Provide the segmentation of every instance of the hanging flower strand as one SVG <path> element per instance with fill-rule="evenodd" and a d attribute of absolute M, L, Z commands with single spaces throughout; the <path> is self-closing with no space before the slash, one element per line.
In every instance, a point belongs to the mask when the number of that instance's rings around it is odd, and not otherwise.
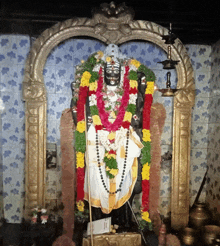
<path fill-rule="evenodd" d="M 145 99 L 143 113 L 143 125 L 142 129 L 143 135 L 142 142 L 144 146 L 142 150 L 142 156 L 141 160 L 142 166 L 142 206 L 141 210 L 143 222 L 144 221 L 148 223 L 152 223 L 149 217 L 149 191 L 150 187 L 149 183 L 150 175 L 150 167 L 151 157 L 150 153 L 151 147 L 150 124 L 150 119 L 151 107 L 153 98 L 154 88 L 154 82 L 147 82 L 147 87 L 145 93 Z"/>
<path fill-rule="evenodd" d="M 89 82 L 90 77 L 91 79 L 91 75 L 89 72 L 85 71 L 82 76 L 81 81 L 79 95 L 79 99 L 77 102 L 77 125 L 75 133 L 76 145 L 76 156 L 77 178 L 77 202 L 76 202 L 78 210 L 82 212 L 84 211 L 83 201 L 84 197 L 84 178 L 85 174 L 84 167 L 85 169 L 84 157 L 86 149 L 86 144 L 85 133 L 86 125 L 84 110 L 88 90 Z"/>

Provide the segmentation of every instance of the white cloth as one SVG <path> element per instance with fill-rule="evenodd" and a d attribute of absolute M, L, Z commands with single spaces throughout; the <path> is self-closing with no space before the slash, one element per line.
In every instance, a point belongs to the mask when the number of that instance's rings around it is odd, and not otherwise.
<path fill-rule="evenodd" d="M 140 156 L 141 148 L 136 145 L 133 140 L 129 139 L 127 159 L 124 178 L 122 184 L 121 191 L 116 193 L 114 200 L 114 205 L 109 208 L 109 193 L 105 189 L 102 182 L 97 160 L 97 154 L 95 142 L 96 138 L 96 134 L 94 125 L 93 124 L 89 127 L 87 138 L 88 136 L 89 166 L 89 173 L 91 200 L 91 205 L 95 207 L 100 207 L 104 213 L 110 213 L 112 209 L 119 208 L 114 206 L 119 200 L 124 202 L 119 206 L 121 206 L 129 199 L 128 195 L 129 191 L 131 195 L 135 182 L 137 181 L 133 179 L 132 168 L 133 163 L 135 158 Z M 118 166 L 119 171 L 114 180 L 116 184 L 116 190 L 118 189 L 121 179 L 124 163 L 124 158 L 121 157 L 121 148 L 125 149 L 127 138 L 125 133 L 119 146 L 116 151 L 116 158 Z M 103 176 L 104 181 L 108 190 L 110 190 L 110 179 L 106 176 L 105 165 L 103 161 L 105 150 L 104 146 L 99 142 L 99 154 L 101 165 L 101 172 Z M 88 200 L 88 167 L 86 168 L 84 188 L 85 194 L 85 199 Z M 139 136 L 133 131 L 133 135 L 136 140 L 140 141 Z M 103 130 L 101 135 L 105 134 L 107 139 L 109 132 Z M 120 134 L 120 131 L 116 131 L 116 139 L 118 134 Z M 127 196 L 126 200 L 122 199 Z M 137 172 L 137 170 L 134 171 Z"/>

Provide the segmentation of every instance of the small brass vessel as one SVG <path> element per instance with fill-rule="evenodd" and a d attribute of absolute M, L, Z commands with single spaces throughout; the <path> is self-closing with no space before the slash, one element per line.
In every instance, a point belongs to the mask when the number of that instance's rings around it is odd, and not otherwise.
<path fill-rule="evenodd" d="M 199 229 L 203 226 L 208 225 L 210 223 L 211 219 L 211 214 L 207 207 L 205 203 L 196 203 L 192 209 L 191 210 L 189 216 L 189 225 L 194 228 Z"/>
<path fill-rule="evenodd" d="M 208 246 L 209 245 L 213 245 L 214 240 L 218 238 L 219 238 L 220 234 L 220 226 L 214 225 L 207 225 L 202 228 L 202 232 L 203 240 L 204 244 Z"/>
<path fill-rule="evenodd" d="M 194 245 L 194 244 L 196 241 L 196 230 L 192 228 L 188 227 L 187 227 L 185 228 L 184 229 L 182 235 L 182 242 L 186 245 Z"/>

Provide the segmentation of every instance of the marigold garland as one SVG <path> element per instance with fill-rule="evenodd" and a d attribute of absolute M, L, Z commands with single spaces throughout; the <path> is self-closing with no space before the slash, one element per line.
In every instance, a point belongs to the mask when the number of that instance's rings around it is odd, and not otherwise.
<path fill-rule="evenodd" d="M 77 125 L 75 135 L 76 139 L 77 185 L 77 207 L 80 212 L 84 212 L 84 205 L 83 201 L 84 197 L 84 156 L 86 147 L 85 136 L 85 120 L 84 109 L 87 96 L 97 95 L 97 105 L 90 105 L 90 110 L 96 131 L 102 130 L 104 126 L 109 132 L 108 138 L 110 142 L 114 142 L 115 138 L 115 132 L 120 127 L 127 129 L 129 129 L 132 117 L 135 113 L 136 109 L 136 104 L 130 103 L 132 95 L 137 95 L 138 79 L 137 72 L 144 72 L 146 81 L 148 81 L 145 93 L 145 99 L 143 111 L 143 137 L 142 142 L 144 146 L 141 151 L 142 175 L 142 205 L 141 209 L 143 222 L 151 223 L 148 212 L 149 206 L 148 202 L 149 194 L 149 188 L 150 158 L 151 160 L 150 151 L 150 116 L 152 100 L 153 100 L 154 84 L 155 76 L 151 70 L 150 70 L 138 61 L 134 59 L 130 60 L 130 64 L 134 66 L 136 71 L 132 70 L 129 71 L 129 66 L 125 66 L 124 85 L 124 90 L 123 99 L 120 106 L 113 125 L 107 120 L 108 116 L 104 109 L 104 104 L 101 92 L 103 83 L 102 72 L 102 66 L 100 66 L 100 71 L 98 72 L 93 71 L 94 66 L 98 64 L 103 65 L 103 61 L 101 59 L 104 53 L 100 51 L 91 56 L 86 62 L 82 62 L 80 70 L 81 77 L 78 96 L 76 94 L 77 106 Z M 118 171 L 116 159 L 116 151 L 111 150 L 106 152 L 104 159 L 106 163 L 106 172 L 109 176 L 110 179 L 117 175 Z M 106 61 L 110 62 L 112 58 L 107 56 Z"/>
<path fill-rule="evenodd" d="M 143 212 L 142 215 L 142 219 L 145 220 L 145 221 L 150 223 L 151 221 L 149 217 L 149 212 Z"/>
<path fill-rule="evenodd" d="M 142 172 L 142 180 L 149 180 L 150 174 L 150 167 L 148 163 L 144 164 L 146 165 L 143 165 Z"/>
<path fill-rule="evenodd" d="M 79 201 L 75 204 L 77 204 L 77 207 L 80 212 L 84 212 L 84 202 L 80 200 L 81 201 Z"/>
<path fill-rule="evenodd" d="M 84 153 L 80 152 L 77 152 L 76 157 L 77 162 L 76 160 L 77 168 L 84 168 Z"/>
<path fill-rule="evenodd" d="M 77 128 L 76 130 L 81 133 L 83 133 L 85 130 L 85 121 L 80 121 L 79 123 L 78 121 Z"/>
<path fill-rule="evenodd" d="M 150 115 L 152 102 L 153 98 L 154 86 L 154 82 L 148 80 L 147 85 L 145 92 L 145 99 L 143 113 L 143 127 L 142 133 L 143 131 L 143 137 L 142 142 L 144 146 L 142 150 L 142 155 L 141 162 L 143 166 L 142 169 L 142 210 L 141 208 L 142 215 L 142 219 L 148 223 L 152 222 L 150 221 L 148 210 L 149 210 L 149 189 L 150 167 L 151 157 L 150 152 L 151 144 L 150 146 L 151 141 L 150 134 Z"/>
<path fill-rule="evenodd" d="M 150 131 L 146 129 L 143 129 L 142 132 L 143 132 L 143 136 L 142 140 L 146 142 L 149 141 L 150 142 L 151 141 L 150 136 Z"/>

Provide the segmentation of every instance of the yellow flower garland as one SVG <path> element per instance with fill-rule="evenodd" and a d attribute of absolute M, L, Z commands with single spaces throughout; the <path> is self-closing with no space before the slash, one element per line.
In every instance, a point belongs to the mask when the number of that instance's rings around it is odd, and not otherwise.
<path fill-rule="evenodd" d="M 80 152 L 77 152 L 76 156 L 76 160 L 77 168 L 83 168 L 84 166 L 84 153 Z"/>
<path fill-rule="evenodd" d="M 97 85 L 98 87 L 97 82 L 92 82 L 94 83 L 90 83 L 89 86 L 89 90 L 92 91 L 94 90 L 95 92 L 97 89 Z"/>
<path fill-rule="evenodd" d="M 142 130 L 143 134 L 143 139 L 142 137 L 143 141 L 148 142 L 146 141 L 151 141 L 151 139 L 150 130 L 144 129 Z"/>
<path fill-rule="evenodd" d="M 112 175 L 116 176 L 118 173 L 118 169 L 112 169 L 109 171 Z"/>
<path fill-rule="evenodd" d="M 89 86 L 89 81 L 91 77 L 91 74 L 87 71 L 85 71 L 82 76 L 81 81 L 81 82 L 80 86 L 84 87 L 85 86 Z"/>
<path fill-rule="evenodd" d="M 111 154 L 107 153 L 104 155 L 109 159 L 111 159 L 112 156 L 115 160 L 116 159 L 116 155 L 115 154 Z"/>
<path fill-rule="evenodd" d="M 124 121 L 128 121 L 131 122 L 132 117 L 132 113 L 130 112 L 125 112 L 124 119 Z"/>
<path fill-rule="evenodd" d="M 85 126 L 85 121 L 81 121 L 77 123 L 77 128 L 75 129 L 81 133 L 83 133 L 84 132 L 86 127 Z"/>
<path fill-rule="evenodd" d="M 130 80 L 130 87 L 133 88 L 137 88 L 138 86 L 138 84 L 136 80 Z"/>
<path fill-rule="evenodd" d="M 146 163 L 143 165 L 142 172 L 142 180 L 149 180 L 150 176 L 150 167 L 148 163 Z"/>
<path fill-rule="evenodd" d="M 136 68 L 140 68 L 138 67 L 142 64 L 140 62 L 134 59 L 132 59 L 131 62 L 131 64 L 135 66 Z"/>
<path fill-rule="evenodd" d="M 154 92 L 154 82 L 147 82 L 147 87 L 145 93 L 146 94 L 153 94 Z"/>
<path fill-rule="evenodd" d="M 81 201 L 76 202 L 78 210 L 81 212 L 84 212 L 84 202 L 80 200 Z"/>
<path fill-rule="evenodd" d="M 102 124 L 101 121 L 100 117 L 98 115 L 94 115 L 92 116 L 93 122 L 95 125 L 101 125 Z"/>
<path fill-rule="evenodd" d="M 149 217 L 149 213 L 147 212 L 142 212 L 142 219 L 148 222 L 152 222 L 151 221 Z"/>

